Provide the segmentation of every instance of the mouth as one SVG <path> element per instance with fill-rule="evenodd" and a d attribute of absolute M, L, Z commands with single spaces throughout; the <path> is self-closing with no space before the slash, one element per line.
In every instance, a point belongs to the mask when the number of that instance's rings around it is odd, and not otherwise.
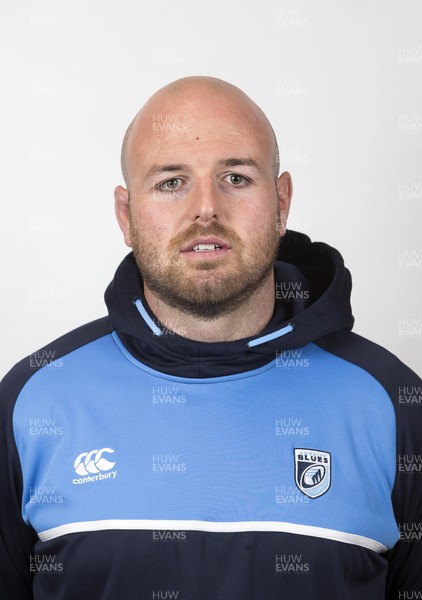
<path fill-rule="evenodd" d="M 184 248 L 180 251 L 184 255 L 210 255 L 217 256 L 221 254 L 225 254 L 229 249 L 230 251 L 230 246 L 223 241 L 219 239 L 215 238 L 201 238 L 194 241 L 190 243 Z"/>

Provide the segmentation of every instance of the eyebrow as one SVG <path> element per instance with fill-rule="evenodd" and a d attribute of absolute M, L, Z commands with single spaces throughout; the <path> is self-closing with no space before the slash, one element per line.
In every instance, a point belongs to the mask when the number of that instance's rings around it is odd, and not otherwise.
<path fill-rule="evenodd" d="M 146 177 L 153 177 L 154 175 L 166 172 L 170 172 L 183 171 L 187 169 L 187 165 L 181 164 L 169 164 L 159 165 L 155 164 L 146 172 Z"/>
<path fill-rule="evenodd" d="M 243 158 L 232 157 L 225 159 L 221 160 L 216 164 L 226 167 L 249 166 L 255 169 L 261 173 L 263 173 L 262 167 L 253 159 L 247 158 Z M 186 171 L 189 167 L 184 164 L 163 164 L 165 165 L 154 164 L 147 172 L 145 177 L 149 178 L 161 173 L 170 172 Z"/>
<path fill-rule="evenodd" d="M 221 161 L 220 160 L 218 164 L 229 167 L 244 166 L 250 166 L 257 170 L 257 171 L 262 172 L 262 168 L 255 160 L 248 158 L 239 158 L 233 157 Z"/>

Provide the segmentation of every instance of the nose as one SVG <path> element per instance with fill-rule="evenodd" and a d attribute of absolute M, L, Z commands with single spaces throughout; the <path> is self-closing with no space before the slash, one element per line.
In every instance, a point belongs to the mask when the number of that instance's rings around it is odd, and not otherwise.
<path fill-rule="evenodd" d="M 194 188 L 191 193 L 190 211 L 190 215 L 193 221 L 198 221 L 207 222 L 218 217 L 220 208 L 218 193 L 214 182 L 211 176 L 206 175 L 197 178 Z"/>

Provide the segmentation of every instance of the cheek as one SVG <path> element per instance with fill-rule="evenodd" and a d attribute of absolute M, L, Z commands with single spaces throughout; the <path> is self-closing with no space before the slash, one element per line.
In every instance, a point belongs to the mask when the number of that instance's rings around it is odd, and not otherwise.
<path fill-rule="evenodd" d="M 134 228 L 141 234 L 144 241 L 151 243 L 151 246 L 155 246 L 165 244 L 169 242 L 175 234 L 174 219 L 164 210 L 158 207 L 152 211 L 145 208 L 141 210 L 134 211 L 133 220 Z"/>
<path fill-rule="evenodd" d="M 277 222 L 278 216 L 277 205 L 270 207 L 266 204 L 257 205 L 254 209 L 245 214 L 245 211 L 240 217 L 245 233 L 252 238 L 261 238 L 266 231 L 267 234 L 277 230 Z"/>

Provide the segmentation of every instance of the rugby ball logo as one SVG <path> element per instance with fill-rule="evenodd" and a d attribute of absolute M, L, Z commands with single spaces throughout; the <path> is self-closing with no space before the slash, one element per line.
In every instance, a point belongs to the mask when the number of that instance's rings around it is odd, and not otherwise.
<path fill-rule="evenodd" d="M 320 497 L 328 491 L 331 485 L 331 453 L 319 450 L 295 448 L 294 451 L 295 475 L 295 482 L 300 491 L 310 498 L 314 499 Z"/>

